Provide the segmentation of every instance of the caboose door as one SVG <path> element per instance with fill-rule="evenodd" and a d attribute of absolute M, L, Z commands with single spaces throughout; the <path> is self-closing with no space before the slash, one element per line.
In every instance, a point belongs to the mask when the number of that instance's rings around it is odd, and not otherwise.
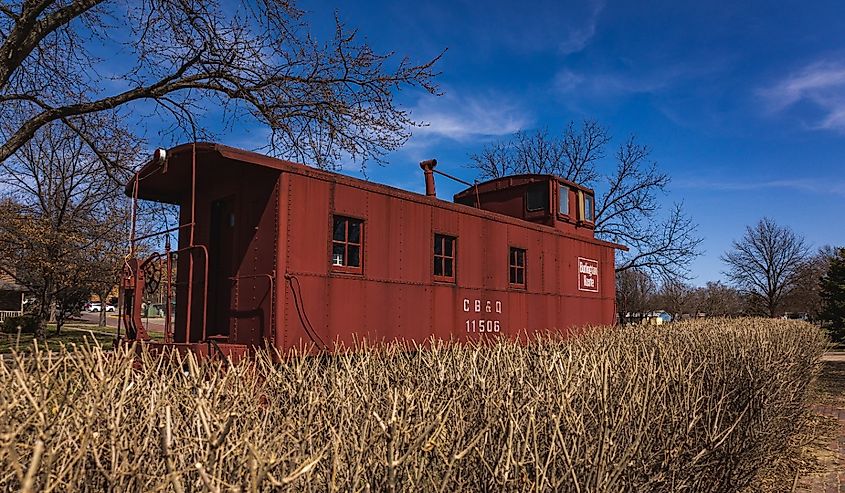
<path fill-rule="evenodd" d="M 209 257 L 208 306 L 207 334 L 209 338 L 215 338 L 224 342 L 229 338 L 231 321 L 233 286 L 233 279 L 237 269 L 234 256 L 236 223 L 235 208 L 235 196 L 231 195 L 212 202 L 211 208 L 208 253 Z"/>

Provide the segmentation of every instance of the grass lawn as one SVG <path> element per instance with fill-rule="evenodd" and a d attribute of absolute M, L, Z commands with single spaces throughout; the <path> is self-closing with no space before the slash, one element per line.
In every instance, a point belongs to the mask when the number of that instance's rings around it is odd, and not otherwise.
<path fill-rule="evenodd" d="M 75 328 L 64 327 L 61 333 L 57 335 L 54 326 L 48 328 L 46 343 L 49 348 L 53 349 L 57 349 L 62 345 L 68 345 L 72 344 L 81 345 L 86 342 L 93 343 L 94 339 L 102 346 L 107 347 L 111 347 L 114 336 L 109 334 L 92 332 L 101 327 L 87 325 L 82 327 L 77 326 L 82 324 L 74 324 Z M 15 348 L 20 352 L 31 352 L 35 347 L 33 343 L 34 339 L 34 334 L 14 334 L 0 333 L 0 353 L 9 353 Z"/>
<path fill-rule="evenodd" d="M 90 323 L 71 322 L 64 325 L 60 334 L 55 334 L 55 324 L 48 324 L 46 344 L 50 349 L 57 349 L 62 345 L 76 344 L 81 345 L 87 341 L 92 344 L 95 339 L 102 346 L 108 348 L 112 347 L 116 329 L 112 327 L 103 327 Z M 0 353 L 10 353 L 15 347 L 20 352 L 31 352 L 34 348 L 34 336 L 30 334 L 14 334 L 0 333 Z M 151 338 L 156 341 L 164 341 L 164 334 L 160 332 L 150 332 Z"/>
<path fill-rule="evenodd" d="M 69 327 L 73 330 L 92 331 L 105 333 L 109 335 L 113 338 L 117 328 L 109 326 L 107 327 L 102 327 L 95 324 L 78 323 L 65 324 L 65 327 Z M 153 341 L 164 341 L 164 333 L 159 331 L 148 330 L 148 333 Z M 123 329 L 120 334 L 125 337 L 125 329 Z"/>

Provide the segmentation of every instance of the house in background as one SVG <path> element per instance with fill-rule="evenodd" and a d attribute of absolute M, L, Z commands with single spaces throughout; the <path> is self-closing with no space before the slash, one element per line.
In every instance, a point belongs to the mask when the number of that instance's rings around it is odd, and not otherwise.
<path fill-rule="evenodd" d="M 624 320 L 624 325 L 662 325 L 672 321 L 672 317 L 668 312 L 661 310 L 660 311 L 625 313 Z"/>
<path fill-rule="evenodd" d="M 23 314 L 24 297 L 26 292 L 25 288 L 16 283 L 13 276 L 6 272 L 0 271 L 0 322 L 9 317 L 15 317 Z"/>
<path fill-rule="evenodd" d="M 642 325 L 662 325 L 668 323 L 672 321 L 672 316 L 665 311 L 659 310 L 646 313 L 642 321 Z"/>

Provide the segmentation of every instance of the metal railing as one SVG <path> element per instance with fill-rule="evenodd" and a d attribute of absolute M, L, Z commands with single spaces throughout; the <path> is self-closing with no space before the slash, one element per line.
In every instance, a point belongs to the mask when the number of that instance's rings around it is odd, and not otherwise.
<path fill-rule="evenodd" d="M 0 309 L 0 322 L 2 322 L 7 318 L 22 316 L 23 312 L 21 311 L 1 311 Z"/>

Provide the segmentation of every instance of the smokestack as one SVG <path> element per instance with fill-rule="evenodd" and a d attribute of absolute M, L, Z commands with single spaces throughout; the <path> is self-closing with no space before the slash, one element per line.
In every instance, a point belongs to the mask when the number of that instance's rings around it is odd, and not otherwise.
<path fill-rule="evenodd" d="M 435 185 L 434 176 L 434 169 L 437 163 L 436 159 L 432 159 L 419 162 L 420 166 L 424 171 L 426 190 L 426 196 L 432 197 L 436 197 Z"/>

